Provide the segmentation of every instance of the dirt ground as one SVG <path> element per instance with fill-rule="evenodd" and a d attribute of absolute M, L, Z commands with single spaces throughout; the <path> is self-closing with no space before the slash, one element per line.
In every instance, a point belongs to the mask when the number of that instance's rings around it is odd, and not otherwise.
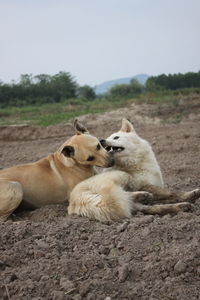
<path fill-rule="evenodd" d="M 83 299 L 92 300 L 111 300 L 115 299 L 124 300 L 187 300 L 200 299 L 200 198 L 191 212 L 180 212 L 176 215 L 155 216 L 138 214 L 131 219 L 118 222 L 101 223 L 81 217 L 67 215 L 65 205 L 48 206 L 34 211 L 24 212 L 15 214 L 5 222 L 0 224 L 0 299 L 30 300 L 79 300 Z M 107 136 L 120 127 L 120 120 L 122 116 L 126 116 L 133 122 L 138 133 L 151 143 L 161 167 L 166 185 L 176 190 L 189 190 L 200 186 L 200 96 L 180 99 L 180 103 L 175 106 L 135 105 L 113 112 L 79 118 L 88 127 L 91 133 L 101 138 Z M 0 166 L 5 167 L 34 161 L 56 150 L 74 131 L 68 123 L 52 127 L 44 128 L 25 126 L 0 127 Z M 177 116 L 183 118 L 180 123 L 171 123 L 172 119 L 177 122 Z"/>

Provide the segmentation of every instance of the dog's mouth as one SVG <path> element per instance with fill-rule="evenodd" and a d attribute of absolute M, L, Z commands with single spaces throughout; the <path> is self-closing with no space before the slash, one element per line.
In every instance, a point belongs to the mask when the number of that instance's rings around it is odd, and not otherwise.
<path fill-rule="evenodd" d="M 115 146 L 106 146 L 105 148 L 107 152 L 112 153 L 122 152 L 125 148 L 120 146 L 119 147 Z"/>

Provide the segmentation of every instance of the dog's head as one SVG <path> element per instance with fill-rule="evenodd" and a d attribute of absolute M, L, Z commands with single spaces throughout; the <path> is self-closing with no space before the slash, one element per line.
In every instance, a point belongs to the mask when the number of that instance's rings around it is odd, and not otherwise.
<path fill-rule="evenodd" d="M 119 167 L 125 168 L 129 165 L 133 164 L 135 165 L 140 159 L 144 155 L 144 151 L 146 152 L 147 147 L 146 146 L 148 143 L 144 140 L 138 136 L 133 126 L 127 119 L 123 119 L 121 128 L 118 132 L 114 133 L 105 140 L 100 141 L 102 145 L 107 151 L 113 155 L 115 161 L 115 165 Z"/>
<path fill-rule="evenodd" d="M 111 167 L 114 163 L 113 155 L 105 150 L 107 149 L 102 146 L 97 138 L 89 134 L 89 131 L 83 125 L 79 123 L 77 118 L 74 123 L 74 127 L 76 132 L 76 134 L 70 138 L 67 142 L 64 143 L 58 151 L 63 154 L 65 158 L 71 158 L 75 162 L 82 165 L 88 166 Z"/>

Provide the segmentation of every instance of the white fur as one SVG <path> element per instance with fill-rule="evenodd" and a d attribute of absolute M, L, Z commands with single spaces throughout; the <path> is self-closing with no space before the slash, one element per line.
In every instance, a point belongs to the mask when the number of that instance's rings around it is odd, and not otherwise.
<path fill-rule="evenodd" d="M 149 143 L 145 140 L 138 136 L 134 130 L 130 132 L 118 132 L 113 134 L 108 138 L 106 140 L 106 144 L 108 145 L 120 147 L 121 146 L 125 148 L 125 150 L 121 152 L 115 153 L 115 165 L 112 169 L 122 170 L 131 174 L 132 178 L 131 186 L 131 190 L 137 190 L 141 188 L 144 184 L 150 184 L 158 186 L 163 187 L 163 181 L 161 171 L 155 156 L 151 147 Z M 119 139 L 115 140 L 114 137 L 119 136 Z M 104 170 L 107 172 L 109 169 Z"/>
<path fill-rule="evenodd" d="M 68 212 L 70 214 L 77 214 L 102 221 L 109 220 L 114 220 L 127 217 L 130 218 L 133 209 L 139 205 L 134 200 L 139 193 L 138 190 L 142 188 L 142 186 L 150 184 L 163 187 L 163 181 L 161 171 L 151 147 L 148 142 L 137 135 L 130 122 L 123 119 L 121 131 L 113 134 L 106 140 L 106 145 L 126 148 L 121 152 L 114 153 L 115 166 L 111 168 L 107 169 L 103 172 L 79 183 L 73 190 L 70 197 Z M 149 194 L 145 192 L 140 192 L 140 193 Z M 117 135 L 118 139 L 114 139 Z"/>

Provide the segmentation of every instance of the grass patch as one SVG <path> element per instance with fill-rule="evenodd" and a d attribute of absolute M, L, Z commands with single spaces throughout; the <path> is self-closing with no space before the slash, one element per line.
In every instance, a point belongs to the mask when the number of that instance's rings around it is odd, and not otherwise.
<path fill-rule="evenodd" d="M 0 109 L 0 125 L 25 124 L 31 124 L 41 126 L 47 126 L 65 122 L 75 117 L 86 114 L 91 114 L 103 112 L 118 108 L 126 105 L 128 101 L 126 100 L 122 100 L 113 102 L 106 99 L 98 99 L 94 101 L 84 101 L 77 99 L 72 99 L 66 102 L 66 101 L 59 103 L 55 103 L 39 105 L 35 105 L 23 107 L 12 107 L 4 108 Z"/>
<path fill-rule="evenodd" d="M 176 107 L 179 105 L 179 100 L 181 96 L 192 94 L 199 94 L 200 89 L 186 89 L 182 90 L 145 93 L 141 94 L 134 98 L 128 99 L 117 98 L 113 99 L 109 98 L 110 97 L 100 98 L 92 101 L 88 101 L 81 99 L 69 99 L 65 101 L 58 103 L 53 103 L 37 105 L 32 105 L 20 107 L 9 107 L 0 109 L 0 125 L 25 124 L 29 124 L 43 126 L 47 126 L 65 122 L 75 117 L 86 114 L 90 114 L 101 113 L 106 111 L 110 111 L 122 107 L 126 107 L 133 103 L 140 104 L 144 103 L 153 104 L 157 104 L 160 108 L 164 104 L 170 104 Z"/>

